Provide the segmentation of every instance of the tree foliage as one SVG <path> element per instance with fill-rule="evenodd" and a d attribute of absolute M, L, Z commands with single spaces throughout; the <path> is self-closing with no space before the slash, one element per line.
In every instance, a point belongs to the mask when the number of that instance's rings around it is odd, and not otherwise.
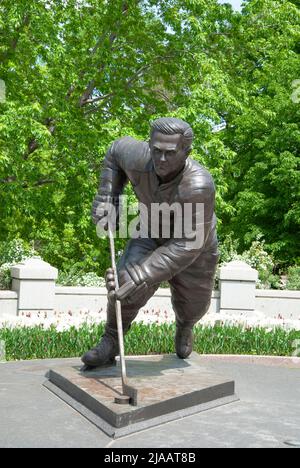
<path fill-rule="evenodd" d="M 284 265 L 300 262 L 299 240 L 300 224 L 300 161 L 299 157 L 300 137 L 300 102 L 297 98 L 296 81 L 300 76 L 299 44 L 300 34 L 300 19 L 299 8 L 287 1 L 256 0 L 248 3 L 238 21 L 234 35 L 237 44 L 235 48 L 238 52 L 232 59 L 236 92 L 242 105 L 242 112 L 231 115 L 228 119 L 228 128 L 223 140 L 236 154 L 230 169 L 232 180 L 228 197 L 234 208 L 234 215 L 226 220 L 228 232 L 234 232 L 241 242 L 242 248 L 248 245 L 256 238 L 265 238 L 266 246 L 275 257 L 278 263 Z"/>
<path fill-rule="evenodd" d="M 296 236 L 299 231 L 299 107 L 291 99 L 293 81 L 300 78 L 299 61 L 299 8 L 289 1 L 249 0 L 242 14 L 234 13 L 229 5 L 219 5 L 216 0 L 38 0 L 34 2 L 27 0 L 2 0 L 0 6 L 0 78 L 6 82 L 6 103 L 0 103 L 0 240 L 19 238 L 34 243 L 35 249 L 47 260 L 61 269 L 68 269 L 75 263 L 84 270 L 104 271 L 109 262 L 107 241 L 98 239 L 90 219 L 90 206 L 96 190 L 102 159 L 109 144 L 121 135 L 130 135 L 143 139 L 148 139 L 150 120 L 162 115 L 179 116 L 190 122 L 196 134 L 193 156 L 211 170 L 217 184 L 217 212 L 220 222 L 220 238 L 232 231 L 241 242 L 241 246 L 249 245 L 258 234 L 264 236 L 268 248 L 281 260 L 299 257 L 299 247 L 296 243 Z M 228 129 L 219 133 L 212 133 L 212 126 L 226 121 Z M 117 240 L 117 249 L 123 249 L 124 241 Z"/>

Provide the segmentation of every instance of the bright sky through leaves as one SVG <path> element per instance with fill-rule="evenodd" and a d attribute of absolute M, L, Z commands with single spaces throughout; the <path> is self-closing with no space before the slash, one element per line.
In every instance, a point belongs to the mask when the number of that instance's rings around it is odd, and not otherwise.
<path fill-rule="evenodd" d="M 232 5 L 233 9 L 240 11 L 241 11 L 241 8 L 242 0 L 219 0 L 219 3 L 225 4 L 223 3 L 228 3 Z"/>

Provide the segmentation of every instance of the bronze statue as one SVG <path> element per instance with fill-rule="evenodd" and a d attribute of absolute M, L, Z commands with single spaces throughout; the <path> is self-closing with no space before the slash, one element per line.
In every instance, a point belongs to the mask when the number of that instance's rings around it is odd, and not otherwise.
<path fill-rule="evenodd" d="M 171 289 L 172 304 L 176 317 L 176 334 L 175 341 L 177 357 L 184 359 L 192 353 L 193 339 L 193 327 L 205 314 L 209 308 L 218 258 L 218 247 L 216 231 L 215 200 L 215 188 L 213 180 L 209 172 L 197 162 L 189 158 L 193 140 L 193 132 L 189 124 L 177 118 L 161 118 L 152 123 L 150 142 L 142 142 L 129 137 L 122 138 L 113 143 L 106 155 L 100 181 L 100 187 L 92 207 L 92 217 L 95 225 L 104 218 L 104 208 L 109 200 L 119 209 L 119 198 L 127 182 L 130 181 L 138 200 L 151 210 L 151 204 L 190 204 L 192 208 L 192 222 L 194 229 L 202 230 L 203 237 L 201 245 L 197 245 L 190 241 L 190 237 L 183 235 L 181 238 L 174 236 L 174 215 L 171 221 L 170 237 L 159 236 L 151 237 L 151 218 L 147 237 L 130 239 L 117 267 L 120 286 L 131 283 L 132 285 L 125 296 L 117 298 L 121 301 L 123 329 L 126 334 L 139 311 L 155 293 L 161 282 L 168 281 Z M 106 273 L 106 281 L 108 292 L 107 321 L 104 335 L 98 345 L 83 356 L 82 360 L 88 367 L 96 367 L 113 363 L 119 351 L 114 302 L 116 297 L 113 270 L 109 269 Z M 204 218 L 201 225 L 196 223 L 195 206 L 204 206 Z M 160 218 L 159 233 L 161 233 L 165 220 Z"/>

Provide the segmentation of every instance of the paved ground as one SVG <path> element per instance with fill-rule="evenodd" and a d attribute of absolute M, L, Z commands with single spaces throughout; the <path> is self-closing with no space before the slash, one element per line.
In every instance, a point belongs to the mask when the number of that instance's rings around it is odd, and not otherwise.
<path fill-rule="evenodd" d="M 172 422 L 116 440 L 111 439 L 73 410 L 42 386 L 47 369 L 71 364 L 76 365 L 79 360 L 51 360 L 8 363 L 0 363 L 0 447 L 85 447 L 134 448 L 147 447 L 152 448 L 225 447 L 287 447 L 284 442 L 292 440 L 300 440 L 300 359 L 263 359 L 205 356 L 202 361 L 213 370 L 236 380 L 237 393 L 240 398 L 238 402 L 191 416 L 178 421 Z"/>

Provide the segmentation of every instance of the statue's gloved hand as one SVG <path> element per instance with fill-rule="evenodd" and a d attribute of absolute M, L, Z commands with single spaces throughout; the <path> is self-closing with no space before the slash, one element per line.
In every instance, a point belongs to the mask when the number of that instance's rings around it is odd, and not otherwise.
<path fill-rule="evenodd" d="M 116 298 L 115 289 L 116 288 L 114 272 L 112 268 L 110 268 L 106 270 L 105 278 L 106 282 L 106 287 L 108 294 L 107 293 L 108 301 L 111 302 L 115 302 Z"/>
<path fill-rule="evenodd" d="M 154 278 L 151 278 L 149 274 L 142 268 L 142 266 L 136 263 L 132 263 L 128 262 L 126 266 L 127 271 L 133 281 L 138 285 L 145 283 L 148 285 L 146 286 L 151 286 L 156 283 L 155 282 Z"/>
<path fill-rule="evenodd" d="M 144 275 L 139 265 L 127 262 L 126 267 L 126 276 L 130 278 L 126 280 L 126 284 L 120 282 L 121 287 L 117 293 L 118 299 L 123 300 L 130 296 L 132 302 L 140 300 L 147 290 L 150 285 L 150 280 L 148 283 L 146 280 L 146 275 Z"/>
<path fill-rule="evenodd" d="M 108 230 L 108 219 L 111 219 L 112 230 L 118 230 L 119 226 L 119 199 L 109 196 L 101 195 L 97 194 L 93 202 L 91 214 L 93 222 L 97 226 L 99 222 L 102 228 L 106 231 Z"/>
<path fill-rule="evenodd" d="M 122 301 L 125 305 L 130 297 L 130 302 L 137 302 L 146 291 L 147 290 L 147 286 L 145 282 L 137 284 L 134 282 L 129 274 L 126 270 L 121 270 L 119 273 L 119 290 L 115 290 L 116 286 L 114 273 L 112 267 L 106 271 L 106 287 L 108 291 L 108 300 L 114 302 L 116 299 Z"/>

